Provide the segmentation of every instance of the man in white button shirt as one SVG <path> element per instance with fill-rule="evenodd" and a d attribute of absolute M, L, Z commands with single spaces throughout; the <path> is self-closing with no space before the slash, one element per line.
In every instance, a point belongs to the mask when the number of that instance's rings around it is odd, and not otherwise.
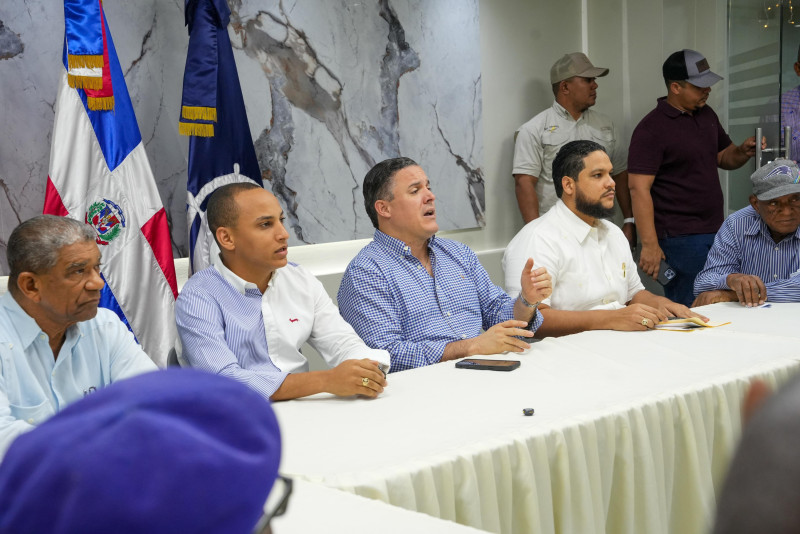
<path fill-rule="evenodd" d="M 66 406 L 113 382 L 145 372 L 157 369 L 116 314 L 98 306 L 104 282 L 100 274 L 101 253 L 96 243 L 97 235 L 92 227 L 72 219 L 43 214 L 23 222 L 13 230 L 8 242 L 7 255 L 9 267 L 8 292 L 0 297 L 0 456 L 18 435 L 28 431 Z"/>
<path fill-rule="evenodd" d="M 210 229 L 221 251 L 211 266 L 193 275 L 182 290 L 176 303 L 176 318 L 182 349 L 181 359 L 194 367 L 238 380 L 271 400 L 291 399 L 323 392 L 344 396 L 359 395 L 375 398 L 386 386 L 385 373 L 390 368 L 389 352 L 369 348 L 343 319 L 318 280 L 302 267 L 287 261 L 288 233 L 283 225 L 284 214 L 274 195 L 253 183 L 237 183 L 220 187 L 209 200 L 206 212 Z M 308 362 L 299 350 L 308 341 L 332 368 L 324 371 L 309 371 Z"/>
<path fill-rule="evenodd" d="M 631 203 L 627 182 L 627 152 L 617 134 L 610 118 L 590 108 L 595 105 L 598 85 L 595 79 L 607 75 L 610 69 L 594 67 L 586 55 L 577 52 L 564 55 L 551 67 L 550 76 L 555 102 L 519 128 L 516 138 L 512 173 L 515 179 L 515 189 L 518 203 L 524 222 L 529 222 L 546 213 L 558 200 L 554 186 L 554 178 L 551 173 L 553 159 L 560 148 L 569 141 L 585 139 L 594 141 L 604 146 L 613 164 L 613 175 L 618 186 L 619 204 L 625 219 L 623 229 L 631 247 L 635 248 L 636 242 Z"/>
<path fill-rule="evenodd" d="M 503 260 L 507 292 L 519 291 L 516 282 L 528 257 L 536 258 L 536 267 L 546 267 L 553 280 L 553 294 L 539 306 L 545 321 L 536 333 L 537 337 L 562 335 L 597 329 L 624 330 L 644 330 L 654 328 L 657 323 L 669 317 L 699 316 L 686 307 L 645 290 L 638 275 L 627 240 L 620 229 L 605 219 L 614 212 L 615 184 L 611 176 L 612 164 L 604 148 L 594 141 L 572 141 L 560 149 L 553 163 L 553 175 L 562 177 L 554 182 L 559 200 L 551 211 L 523 227 L 506 248 Z"/>

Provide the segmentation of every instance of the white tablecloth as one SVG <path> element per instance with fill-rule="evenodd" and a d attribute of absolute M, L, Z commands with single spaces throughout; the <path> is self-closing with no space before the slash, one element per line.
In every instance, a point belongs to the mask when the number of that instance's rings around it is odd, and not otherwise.
<path fill-rule="evenodd" d="M 657 331 L 640 333 L 592 332 L 538 342 L 526 354 L 516 355 L 523 365 L 510 373 L 456 369 L 451 362 L 389 375 L 389 388 L 376 400 L 334 398 L 324 395 L 274 405 L 285 437 L 281 472 L 492 532 L 513 533 L 698 533 L 706 531 L 713 514 L 716 495 L 740 432 L 740 404 L 750 378 L 758 376 L 775 385 L 799 368 L 800 349 L 795 338 L 754 332 L 752 317 L 775 316 L 765 324 L 789 323 L 778 304 L 767 310 L 745 310 L 719 304 L 703 310 L 716 321 L 735 316 L 734 325 L 690 333 Z M 526 406 L 536 409 L 532 418 L 521 415 Z"/>
<path fill-rule="evenodd" d="M 419 513 L 406 510 L 377 501 L 334 489 L 296 479 L 286 514 L 270 521 L 274 534 L 416 534 L 480 534 L 482 531 Z"/>

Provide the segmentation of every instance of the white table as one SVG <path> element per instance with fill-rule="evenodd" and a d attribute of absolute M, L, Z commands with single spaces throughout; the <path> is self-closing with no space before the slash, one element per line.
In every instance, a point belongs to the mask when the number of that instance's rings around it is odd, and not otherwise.
<path fill-rule="evenodd" d="M 388 505 L 382 502 L 334 489 L 296 479 L 286 514 L 271 520 L 272 531 L 276 534 L 414 534 L 479 534 L 483 531 L 423 514 Z"/>
<path fill-rule="evenodd" d="M 378 400 L 342 399 L 322 395 L 274 405 L 285 437 L 281 472 L 492 532 L 513 533 L 680 533 L 705 532 L 712 518 L 715 498 L 740 431 L 740 404 L 750 378 L 758 376 L 775 385 L 799 369 L 800 347 L 795 339 L 754 333 L 748 316 L 746 329 L 739 318 L 730 326 L 696 332 L 590 332 L 536 343 L 528 353 L 519 356 L 523 366 L 509 373 L 459 370 L 450 362 L 389 375 L 389 387 Z M 703 311 L 715 320 L 744 313 L 780 312 L 779 304 L 768 310 L 743 310 L 716 304 Z M 536 408 L 533 418 L 521 415 L 524 407 Z"/>
<path fill-rule="evenodd" d="M 747 308 L 738 303 L 729 302 L 696 308 L 698 312 L 711 317 L 715 321 L 721 322 L 732 321 L 731 325 L 724 328 L 731 328 L 737 332 L 773 336 L 800 338 L 800 303 L 792 303 L 770 304 L 770 308 Z"/>

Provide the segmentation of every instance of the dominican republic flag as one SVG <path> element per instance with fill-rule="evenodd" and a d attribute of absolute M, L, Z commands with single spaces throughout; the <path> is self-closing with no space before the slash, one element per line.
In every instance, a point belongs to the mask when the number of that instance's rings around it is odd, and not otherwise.
<path fill-rule="evenodd" d="M 94 227 L 103 259 L 102 274 L 106 282 L 101 299 L 101 306 L 111 309 L 129 326 L 146 353 L 160 366 L 165 366 L 168 353 L 176 338 L 174 309 L 177 287 L 167 218 L 158 193 L 108 26 L 99 0 L 64 0 L 66 24 L 62 74 L 56 102 L 49 171 L 43 212 L 85 221 Z"/>
<path fill-rule="evenodd" d="M 234 182 L 253 182 L 263 187 L 260 171 L 251 136 L 233 53 L 227 29 L 230 13 L 226 0 L 185 0 L 185 20 L 190 36 L 184 77 L 181 116 L 179 123 L 179 133 L 191 136 L 189 150 L 187 192 L 187 217 L 190 251 L 190 275 L 211 265 L 211 253 L 217 249 L 208 227 L 205 210 L 209 196 L 219 187 Z"/>

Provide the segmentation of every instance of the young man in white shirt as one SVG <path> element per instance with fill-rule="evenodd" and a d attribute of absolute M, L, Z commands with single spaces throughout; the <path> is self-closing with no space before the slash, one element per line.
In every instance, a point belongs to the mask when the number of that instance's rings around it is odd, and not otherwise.
<path fill-rule="evenodd" d="M 526 225 L 508 245 L 503 260 L 507 292 L 519 290 L 515 284 L 528 257 L 536 258 L 536 267 L 545 267 L 552 277 L 553 293 L 540 307 L 544 319 L 542 325 L 536 333 L 537 337 L 564 335 L 589 330 L 647 330 L 668 317 L 698 316 L 686 307 L 645 290 L 638 275 L 628 242 L 621 230 L 605 219 L 613 214 L 616 185 L 611 175 L 612 164 L 604 148 L 593 141 L 580 140 L 568 143 L 559 151 L 553 163 L 553 176 L 559 176 L 554 182 L 559 200 L 551 211 Z"/>
<path fill-rule="evenodd" d="M 176 304 L 176 317 L 182 348 L 182 359 L 194 367 L 233 378 L 246 384 L 271 400 L 284 400 L 325 392 L 343 396 L 360 395 L 374 398 L 386 387 L 385 372 L 389 370 L 390 360 L 387 351 L 370 349 L 341 317 L 319 281 L 302 267 L 287 261 L 288 233 L 283 225 L 284 215 L 275 196 L 255 184 L 237 183 L 223 186 L 212 195 L 207 206 L 208 224 L 221 251 L 211 266 L 193 275 L 182 290 Z M 299 350 L 306 341 L 318 350 L 332 368 L 324 371 L 308 371 L 308 362 Z"/>

